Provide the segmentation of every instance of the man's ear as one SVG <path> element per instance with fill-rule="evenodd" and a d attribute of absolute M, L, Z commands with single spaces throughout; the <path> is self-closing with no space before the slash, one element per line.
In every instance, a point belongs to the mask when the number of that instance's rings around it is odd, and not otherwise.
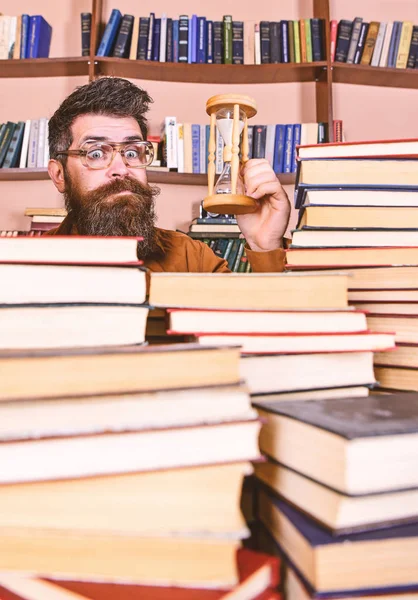
<path fill-rule="evenodd" d="M 48 171 L 49 175 L 55 186 L 60 193 L 64 193 L 65 189 L 64 169 L 62 164 L 58 161 L 54 159 L 50 159 L 48 165 Z"/>

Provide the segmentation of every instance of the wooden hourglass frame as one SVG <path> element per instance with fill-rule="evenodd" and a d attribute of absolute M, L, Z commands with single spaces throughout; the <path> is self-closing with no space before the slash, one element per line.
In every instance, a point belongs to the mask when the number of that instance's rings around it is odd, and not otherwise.
<path fill-rule="evenodd" d="M 208 195 L 203 202 L 203 207 L 210 212 L 222 214 L 241 214 L 250 213 L 256 211 L 257 203 L 253 198 L 237 192 L 240 164 L 239 154 L 241 149 L 241 160 L 243 164 L 248 161 L 249 146 L 248 139 L 248 119 L 254 116 L 257 112 L 256 101 L 246 95 L 230 94 L 212 96 L 206 103 L 206 111 L 210 118 L 210 132 L 208 148 Z M 230 163 L 231 177 L 231 193 L 216 193 L 215 186 L 216 125 L 216 116 L 220 109 L 229 109 L 233 113 L 232 136 L 231 143 L 224 139 L 225 143 L 223 157 L 225 163 Z M 242 140 L 240 149 L 240 110 L 245 114 L 243 118 L 244 124 L 242 131 Z"/>

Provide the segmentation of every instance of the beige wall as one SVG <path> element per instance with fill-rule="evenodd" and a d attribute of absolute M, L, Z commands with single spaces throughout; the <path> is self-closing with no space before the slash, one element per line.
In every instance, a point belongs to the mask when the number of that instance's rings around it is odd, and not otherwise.
<path fill-rule="evenodd" d="M 314 84 L 286 84 L 231 86 L 196 84 L 183 84 L 134 80 L 137 84 L 145 88 L 154 99 L 150 115 L 150 128 L 152 133 L 158 133 L 163 117 L 172 113 L 181 121 L 208 123 L 204 108 L 207 98 L 214 94 L 235 91 L 253 96 L 257 100 L 259 111 L 252 123 L 303 122 L 315 120 Z M 334 90 L 334 115 L 343 120 L 347 140 L 380 139 L 395 137 L 418 137 L 418 121 L 415 117 L 418 91 L 337 84 Z M 64 78 L 0 79 L 0 122 L 7 120 L 15 121 L 51 115 L 61 100 L 77 86 L 86 82 L 86 77 Z M 90 9 L 90 0 L 68 0 L 52 2 L 48 0 L 2 0 L 0 10 L 5 14 L 33 13 L 36 5 L 36 12 L 44 15 L 53 26 L 51 56 L 80 56 L 80 36 L 79 13 Z M 27 229 L 30 222 L 22 215 L 26 206 L 62 206 L 62 200 L 49 181 L 35 182 L 0 182 L 0 229 Z M 361 16 L 366 20 L 411 20 L 418 25 L 418 0 L 349 0 L 331 0 L 331 17 L 337 19 Z M 191 219 L 197 215 L 198 206 L 205 193 L 203 186 L 163 186 L 158 202 L 159 226 L 186 230 Z M 289 0 L 279 3 L 263 0 L 255 2 L 230 2 L 228 10 L 235 18 L 243 20 L 274 20 L 307 17 L 312 15 L 312 2 L 308 0 Z M 169 16 L 176 16 L 178 12 L 192 14 L 197 8 L 195 0 L 183 0 L 174 6 L 163 0 L 153 0 L 152 9 L 158 16 L 165 10 Z M 114 6 L 135 15 L 146 14 L 151 8 L 133 0 L 103 0 L 106 19 Z M 226 11 L 225 1 L 214 0 L 201 10 L 209 18 L 220 18 Z"/>

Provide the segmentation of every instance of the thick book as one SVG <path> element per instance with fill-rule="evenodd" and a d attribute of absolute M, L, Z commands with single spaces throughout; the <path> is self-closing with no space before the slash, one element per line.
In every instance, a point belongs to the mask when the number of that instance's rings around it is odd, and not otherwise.
<path fill-rule="evenodd" d="M 322 247 L 345 247 L 349 248 L 364 247 L 411 247 L 418 247 L 418 229 L 396 229 L 390 230 L 386 229 L 356 228 L 339 229 L 323 228 L 318 228 L 293 230 L 291 248 L 306 247 L 311 247 L 315 248 Z"/>
<path fill-rule="evenodd" d="M 414 25 L 413 27 L 410 46 L 407 61 L 407 68 L 412 68 L 413 70 L 416 66 L 418 53 L 418 25 Z"/>
<path fill-rule="evenodd" d="M 124 14 L 121 21 L 118 33 L 116 39 L 112 54 L 113 57 L 122 58 L 128 58 L 129 54 L 131 41 L 134 22 L 134 16 L 129 14 Z"/>
<path fill-rule="evenodd" d="M 283 501 L 262 490 L 259 494 L 259 518 L 269 531 L 283 552 L 297 568 L 316 591 L 338 594 L 341 598 L 351 590 L 361 597 L 372 596 L 379 593 L 392 594 L 418 590 L 418 524 L 399 525 L 388 529 L 349 534 L 333 535 L 318 525 L 314 521 Z M 328 560 L 331 553 L 332 561 Z"/>
<path fill-rule="evenodd" d="M 260 21 L 260 49 L 261 57 L 260 55 L 261 64 L 266 64 L 271 62 L 271 54 L 270 31 L 270 25 L 269 21 Z"/>
<path fill-rule="evenodd" d="M 335 274 L 332 278 L 325 274 L 259 274 L 255 273 L 242 275 L 236 274 L 169 273 L 151 273 L 150 304 L 157 307 L 225 309 L 253 310 L 310 309 L 318 308 L 329 309 L 345 308 L 347 304 L 347 277 L 343 274 Z"/>
<path fill-rule="evenodd" d="M 347 56 L 349 50 L 351 35 L 352 35 L 353 21 L 344 19 L 339 22 L 338 27 L 337 38 L 336 43 L 335 62 L 346 62 Z"/>
<path fill-rule="evenodd" d="M 223 25 L 222 21 L 213 21 L 213 64 L 223 64 L 224 49 L 223 29 Z"/>
<path fill-rule="evenodd" d="M 380 23 L 375 21 L 371 21 L 369 25 L 366 38 L 364 43 L 364 47 L 361 58 L 360 64 L 366 65 L 370 65 L 372 58 L 373 52 L 376 42 L 378 34 Z"/>
<path fill-rule="evenodd" d="M 110 56 L 113 49 L 122 18 L 122 15 L 119 9 L 112 9 L 110 17 L 107 23 L 101 40 L 99 46 L 97 50 L 97 56 L 105 57 L 106 56 Z"/>
<path fill-rule="evenodd" d="M 137 60 L 147 60 L 147 52 L 148 40 L 150 24 L 150 17 L 140 17 L 139 24 L 139 32 L 137 54 Z"/>
<path fill-rule="evenodd" d="M 376 395 L 372 394 L 363 399 L 356 398 L 302 402 L 285 402 L 279 403 L 259 402 L 255 405 L 261 417 L 267 419 L 267 424 L 263 427 L 260 438 L 260 450 L 286 466 L 342 493 L 356 495 L 393 491 L 418 487 L 418 456 L 416 450 L 418 438 L 418 394 Z M 308 448 L 315 448 L 315 455 L 310 454 L 308 462 L 306 453 Z M 321 459 L 331 453 L 335 459 L 331 462 Z M 304 439 L 304 447 L 297 446 L 299 439 Z"/>
<path fill-rule="evenodd" d="M 364 187 L 360 186 L 337 186 L 315 187 L 310 185 L 301 190 L 300 199 L 301 204 L 295 207 L 314 205 L 352 206 L 361 206 L 368 207 L 373 206 L 386 207 L 390 206 L 395 207 L 418 207 L 418 187 L 410 186 L 391 186 L 377 187 L 368 186 Z"/>
<path fill-rule="evenodd" d="M 407 490 L 389 492 L 381 494 L 370 494 L 362 496 L 351 496 L 337 491 L 297 472 L 269 458 L 269 460 L 254 464 L 255 474 L 257 478 L 279 496 L 326 528 L 334 533 L 348 533 L 356 531 L 365 531 L 391 527 L 396 524 L 417 522 L 418 518 L 418 488 Z"/>
<path fill-rule="evenodd" d="M 270 63 L 278 63 L 282 62 L 281 34 L 280 26 L 280 22 L 276 21 L 269 22 L 270 58 Z"/>
<path fill-rule="evenodd" d="M 223 18 L 223 64 L 232 64 L 232 52 L 233 48 L 232 39 L 232 15 L 224 15 Z"/>
<path fill-rule="evenodd" d="M 83 12 L 80 14 L 81 22 L 81 44 L 82 56 L 89 56 L 90 54 L 91 25 L 92 15 L 90 12 Z"/>
<path fill-rule="evenodd" d="M 418 229 L 418 207 L 403 207 L 391 206 L 387 207 L 379 206 L 341 206 L 325 205 L 319 206 L 311 205 L 301 206 L 297 228 L 340 228 L 344 229 L 351 228 L 382 229 Z"/>
<path fill-rule="evenodd" d="M 392 313 L 387 310 L 383 312 L 381 311 L 375 313 L 371 312 L 367 315 L 367 319 L 369 326 L 373 326 L 376 331 L 383 331 L 385 327 L 390 327 L 392 331 L 395 331 L 396 341 L 409 344 L 414 344 L 418 343 L 418 317 L 417 312 L 410 314 L 399 312 L 398 314 L 396 304 Z"/>
<path fill-rule="evenodd" d="M 350 40 L 346 60 L 346 64 L 353 64 L 358 41 L 363 20 L 361 17 L 355 17 L 352 28 Z"/>
<path fill-rule="evenodd" d="M 49 56 L 50 47 L 52 32 L 52 28 L 42 15 L 36 15 L 34 16 L 30 16 L 29 24 L 28 41 L 28 58 L 48 58 Z"/>
<path fill-rule="evenodd" d="M 288 268 L 306 268 L 327 267 L 342 268 L 347 266 L 352 267 L 363 267 L 399 265 L 418 265 L 418 247 L 378 247 L 366 248 L 362 247 L 356 248 L 325 248 L 321 247 L 319 248 L 290 248 L 286 251 L 287 263 Z"/>
<path fill-rule="evenodd" d="M 246 380 L 251 394 L 269 394 L 283 392 L 291 392 L 311 390 L 317 388 L 327 388 L 347 386 L 366 386 L 376 384 L 373 369 L 373 352 L 348 352 L 339 353 L 250 356 L 243 357 L 240 365 L 241 375 Z"/>
<path fill-rule="evenodd" d="M 356 64 L 360 64 L 364 49 L 369 27 L 369 23 L 363 21 L 361 24 L 360 32 L 354 56 L 353 63 Z"/>
<path fill-rule="evenodd" d="M 19 121 L 16 125 L 9 143 L 2 166 L 2 168 L 17 168 L 19 165 L 19 159 L 21 151 L 25 126 L 25 121 Z"/>
<path fill-rule="evenodd" d="M 208 600 L 268 600 L 280 600 L 280 595 L 272 590 L 280 583 L 280 560 L 276 557 L 242 548 L 237 550 L 237 563 L 239 583 L 231 589 L 201 589 L 173 587 L 119 585 L 115 584 L 85 581 L 51 581 L 24 578 L 20 576 L 10 576 L 4 575 L 0 580 L 1 597 L 5 600 L 83 600 L 142 600 Z M 8 594 L 12 592 L 13 598 Z"/>
<path fill-rule="evenodd" d="M 241 21 L 232 21 L 232 64 L 244 64 L 244 23 Z"/>

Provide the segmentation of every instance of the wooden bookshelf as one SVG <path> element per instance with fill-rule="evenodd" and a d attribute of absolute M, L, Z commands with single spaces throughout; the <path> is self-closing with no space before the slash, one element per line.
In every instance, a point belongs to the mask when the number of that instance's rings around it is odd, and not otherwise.
<path fill-rule="evenodd" d="M 55 77 L 78 76 L 88 76 L 89 72 L 89 61 L 88 57 L 75 57 L 73 58 L 24 59 L 4 60 L 1 61 L 0 76 L 4 78 L 37 77 Z"/>
<path fill-rule="evenodd" d="M 180 173 L 174 172 L 147 170 L 148 182 L 152 183 L 182 185 L 192 185 L 203 186 L 207 185 L 207 174 L 202 174 Z M 0 169 L 0 181 L 22 181 L 49 180 L 48 170 L 44 168 L 25 169 L 16 168 L 12 169 Z M 288 174 L 279 174 L 278 176 L 282 185 L 295 185 L 295 173 Z"/>
<path fill-rule="evenodd" d="M 333 63 L 332 68 L 332 79 L 334 83 L 339 83 L 385 87 L 414 89 L 418 89 L 418 70 L 412 69 L 401 69 L 382 67 L 375 67 L 342 63 Z"/>

